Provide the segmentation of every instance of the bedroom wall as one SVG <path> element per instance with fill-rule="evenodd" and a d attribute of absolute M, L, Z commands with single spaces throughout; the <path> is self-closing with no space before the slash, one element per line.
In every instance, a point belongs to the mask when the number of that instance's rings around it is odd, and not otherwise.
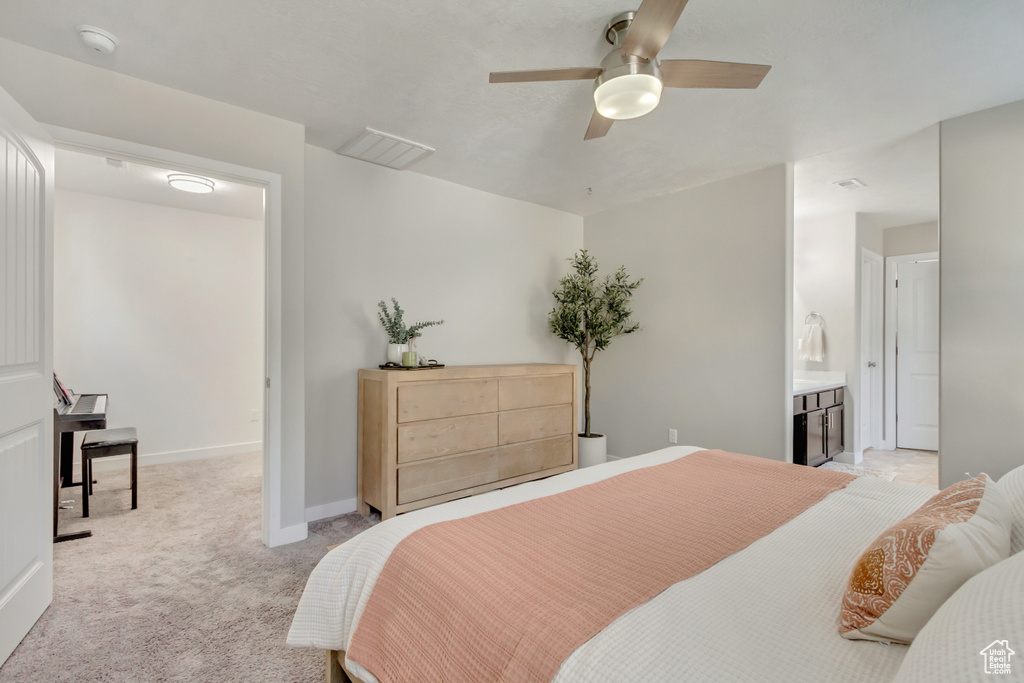
<path fill-rule="evenodd" d="M 941 124 L 940 325 L 940 479 L 942 487 L 983 471 L 996 478 L 1024 462 L 1024 323 L 1024 194 L 1018 188 L 1024 173 L 1024 100 L 946 121 Z"/>
<path fill-rule="evenodd" d="M 281 524 L 295 541 L 305 536 L 304 310 L 303 277 L 305 126 L 120 74 L 0 39 L 0 85 L 40 122 L 277 173 L 283 180 L 282 199 L 282 423 Z"/>
<path fill-rule="evenodd" d="M 261 450 L 262 424 L 259 418 L 252 422 L 250 410 L 263 411 L 263 221 L 185 210 L 59 189 L 55 192 L 54 235 L 54 367 L 64 382 L 78 392 L 103 391 L 112 397 L 107 416 L 111 426 L 134 426 L 139 430 L 141 464 Z"/>
<path fill-rule="evenodd" d="M 566 259 L 583 246 L 583 218 L 567 213 L 487 193 L 415 173 L 394 170 L 345 157 L 319 147 L 306 146 L 306 311 L 307 505 L 309 520 L 355 510 L 356 474 L 357 370 L 384 362 L 387 339 L 376 317 L 376 302 L 396 297 L 406 312 L 407 321 L 445 319 L 444 325 L 426 329 L 419 347 L 427 355 L 449 365 L 576 361 L 573 351 L 548 331 L 547 315 L 553 304 L 551 292 L 568 266 Z"/>
<path fill-rule="evenodd" d="M 883 231 L 884 253 L 885 257 L 912 254 L 935 252 L 939 250 L 939 229 L 937 221 L 926 222 L 889 228 Z"/>
<path fill-rule="evenodd" d="M 632 276 L 646 278 L 634 298 L 635 319 L 644 327 L 639 333 L 618 338 L 594 360 L 592 413 L 594 430 L 608 434 L 610 454 L 631 456 L 668 446 L 667 429 L 677 428 L 680 444 L 707 446 L 783 460 L 791 458 L 791 361 L 792 311 L 789 306 L 792 283 L 792 172 L 790 166 L 775 166 L 763 170 L 608 210 L 585 218 L 585 243 L 607 273 L 624 264 Z"/>

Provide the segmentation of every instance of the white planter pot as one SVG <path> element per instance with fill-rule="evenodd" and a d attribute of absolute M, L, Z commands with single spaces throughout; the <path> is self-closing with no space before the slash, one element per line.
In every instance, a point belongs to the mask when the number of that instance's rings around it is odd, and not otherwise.
<path fill-rule="evenodd" d="M 607 462 L 607 440 L 605 435 L 599 435 L 595 434 L 590 437 L 586 437 L 582 435 L 578 435 L 578 467 L 583 468 L 602 463 Z"/>
<path fill-rule="evenodd" d="M 397 344 L 389 343 L 387 349 L 387 361 L 392 363 L 401 364 L 402 362 L 402 354 L 409 350 L 408 344 Z"/>

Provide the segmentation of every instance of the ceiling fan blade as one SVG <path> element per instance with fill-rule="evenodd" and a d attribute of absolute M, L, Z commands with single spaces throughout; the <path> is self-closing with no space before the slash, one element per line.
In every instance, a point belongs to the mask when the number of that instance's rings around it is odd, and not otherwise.
<path fill-rule="evenodd" d="M 653 60 L 669 38 L 688 0 L 643 0 L 627 30 L 621 49 L 624 54 L 635 55 L 649 60 Z"/>
<path fill-rule="evenodd" d="M 491 72 L 489 83 L 509 83 L 577 80 L 587 80 L 596 78 L 602 73 L 602 69 L 597 67 L 590 68 L 585 67 L 567 68 L 540 70 L 497 72 Z"/>
<path fill-rule="evenodd" d="M 667 87 L 682 88 L 726 88 L 749 89 L 757 88 L 772 66 L 764 65 L 698 60 L 661 60 L 660 65 L 663 85 Z"/>
<path fill-rule="evenodd" d="M 583 140 L 588 140 L 606 136 L 615 120 L 606 118 L 601 115 L 595 110 Z"/>

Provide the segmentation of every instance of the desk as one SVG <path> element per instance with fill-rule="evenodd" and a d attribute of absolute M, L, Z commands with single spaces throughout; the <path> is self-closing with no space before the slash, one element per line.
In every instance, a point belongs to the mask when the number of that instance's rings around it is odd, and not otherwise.
<path fill-rule="evenodd" d="M 54 408 L 54 478 L 53 525 L 54 543 L 91 536 L 91 531 L 84 531 L 67 534 L 58 534 L 58 514 L 61 488 L 80 486 L 82 482 L 73 482 L 74 431 L 106 429 L 106 415 L 105 402 L 101 412 L 78 414 L 72 413 L 72 407 L 59 402 Z"/>

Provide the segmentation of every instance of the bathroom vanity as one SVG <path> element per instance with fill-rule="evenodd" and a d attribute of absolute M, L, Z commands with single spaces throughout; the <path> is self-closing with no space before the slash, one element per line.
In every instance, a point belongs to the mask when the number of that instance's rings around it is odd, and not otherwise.
<path fill-rule="evenodd" d="M 808 380 L 794 380 L 793 412 L 794 418 L 793 463 L 818 467 L 844 451 L 844 414 L 845 382 L 816 382 Z"/>

